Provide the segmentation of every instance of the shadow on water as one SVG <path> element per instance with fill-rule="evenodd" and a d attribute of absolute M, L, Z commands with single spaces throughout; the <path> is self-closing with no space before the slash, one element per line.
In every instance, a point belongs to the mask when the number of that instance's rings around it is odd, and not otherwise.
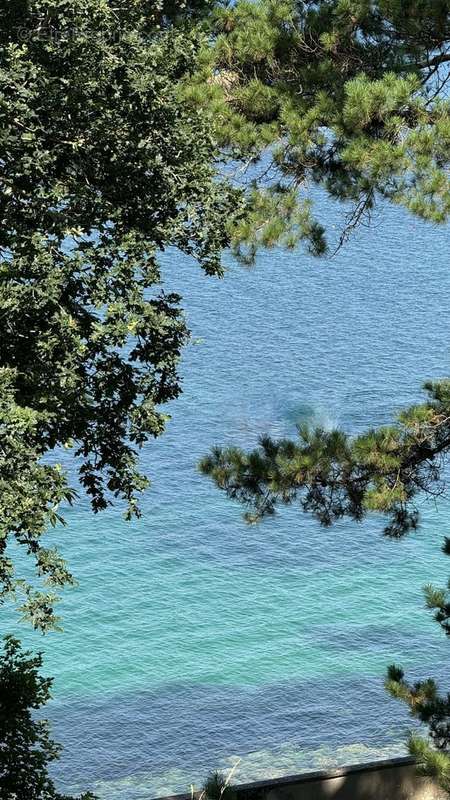
<path fill-rule="evenodd" d="M 304 402 L 298 400 L 291 400 L 285 403 L 281 410 L 283 418 L 292 425 L 297 427 L 304 426 L 314 428 L 318 427 L 327 430 L 331 429 L 336 426 L 336 422 L 325 408 L 312 403 Z"/>
<path fill-rule="evenodd" d="M 226 765 L 233 756 L 244 759 L 251 753 L 270 753 L 271 762 L 266 764 L 269 775 L 277 768 L 277 749 L 288 773 L 316 766 L 311 759 L 311 751 L 320 751 L 323 744 L 323 731 L 327 729 L 327 750 L 349 748 L 349 754 L 355 744 L 387 753 L 391 744 L 397 751 L 412 724 L 403 707 L 386 695 L 381 677 L 367 678 L 346 675 L 326 681 L 316 680 L 283 683 L 257 687 L 168 684 L 153 691 L 113 696 L 84 703 L 80 701 L 67 702 L 51 709 L 55 738 L 64 744 L 64 757 L 60 767 L 55 768 L 55 777 L 65 790 L 86 788 L 98 781 L 118 781 L 143 773 L 150 776 L 150 797 L 158 793 L 158 778 L 175 770 L 198 783 L 209 770 Z M 166 790 L 173 792 L 186 790 L 186 786 L 175 777 Z M 308 750 L 309 755 L 305 766 L 294 755 Z M 282 754 L 290 750 L 291 764 Z M 259 764 L 259 777 L 263 777 L 264 765 Z M 434 668 L 434 674 L 445 673 L 443 668 Z M 83 767 L 82 785 L 79 772 L 80 763 Z M 252 779 L 252 775 L 243 772 L 244 779 Z M 129 794 L 130 799 L 142 795 Z"/>

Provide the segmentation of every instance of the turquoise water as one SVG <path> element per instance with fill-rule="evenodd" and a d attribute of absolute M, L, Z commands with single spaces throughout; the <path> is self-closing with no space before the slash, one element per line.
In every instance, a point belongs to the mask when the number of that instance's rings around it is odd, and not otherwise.
<path fill-rule="evenodd" d="M 358 431 L 370 424 L 388 423 L 399 408 L 421 399 L 421 382 L 449 374 L 450 322 L 449 304 L 448 231 L 423 225 L 397 209 L 386 209 L 371 230 L 362 229 L 334 259 L 320 262 L 300 253 L 264 253 L 251 271 L 230 263 L 225 280 L 207 279 L 194 264 L 176 254 L 165 255 L 167 286 L 182 293 L 194 340 L 183 356 L 184 395 L 169 408 L 173 416 L 165 437 L 144 449 L 143 461 L 154 482 L 144 499 L 144 519 L 129 525 L 122 520 L 119 509 L 93 518 L 85 503 L 68 513 L 68 528 L 55 534 L 79 581 L 79 588 L 67 592 L 61 607 L 65 631 L 43 639 L 18 628 L 25 641 L 46 650 L 46 672 L 55 676 L 54 696 L 48 711 L 65 752 L 55 774 L 61 788 L 69 792 L 91 787 L 105 800 L 142 800 L 198 784 L 210 768 L 226 768 L 240 759 L 235 777 L 244 780 L 403 753 L 405 733 L 412 724 L 403 707 L 385 695 L 382 684 L 386 665 L 394 661 L 408 667 L 410 675 L 444 675 L 448 645 L 424 610 L 421 588 L 426 581 L 446 581 L 447 564 L 438 547 L 450 526 L 450 502 L 422 503 L 423 527 L 401 543 L 382 539 L 382 521 L 373 517 L 361 526 L 347 521 L 326 530 L 293 507 L 257 527 L 246 527 L 237 508 L 196 472 L 196 461 L 215 443 L 255 444 L 260 433 L 293 434 L 298 420 Z M 338 225 L 337 210 L 322 201 L 321 212 L 329 225 Z"/>

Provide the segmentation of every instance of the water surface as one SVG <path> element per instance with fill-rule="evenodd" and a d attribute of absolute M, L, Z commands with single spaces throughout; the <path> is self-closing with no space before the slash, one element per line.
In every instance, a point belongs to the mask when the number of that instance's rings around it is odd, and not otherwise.
<path fill-rule="evenodd" d="M 386 695 L 382 686 L 386 665 L 394 661 L 407 667 L 410 675 L 444 677 L 448 645 L 424 609 L 421 588 L 426 581 L 446 581 L 448 567 L 438 547 L 450 528 L 450 502 L 422 503 L 423 528 L 400 543 L 384 540 L 381 521 L 375 517 L 360 525 L 346 521 L 326 530 L 293 507 L 256 527 L 245 526 L 240 511 L 195 471 L 197 461 L 213 443 L 255 445 L 260 434 L 292 435 L 299 420 L 355 431 L 391 421 L 399 408 L 422 399 L 421 383 L 448 374 L 450 341 L 448 231 L 427 226 L 395 209 L 386 209 L 373 229 L 360 231 L 332 261 L 317 261 L 301 253 L 263 252 L 251 271 L 232 264 L 223 282 L 205 277 L 196 265 L 174 253 L 164 256 L 167 287 L 182 293 L 194 341 L 183 355 L 184 395 L 169 407 L 173 417 L 165 437 L 144 449 L 143 462 L 154 482 L 144 499 L 144 519 L 127 525 L 118 509 L 94 518 L 85 503 L 68 513 L 69 527 L 56 535 L 80 583 L 62 602 L 65 632 L 42 639 L 19 628 L 25 641 L 46 650 L 46 672 L 55 676 L 54 699 L 49 708 L 57 739 L 65 746 L 63 760 L 55 772 L 60 788 L 70 791 L 92 788 L 105 800 L 142 800 L 197 784 L 211 768 L 231 766 L 239 757 L 238 779 L 246 780 L 403 753 L 405 734 L 411 724 L 404 708 Z M 338 224 L 335 207 L 322 202 L 321 212 L 328 225 Z"/>

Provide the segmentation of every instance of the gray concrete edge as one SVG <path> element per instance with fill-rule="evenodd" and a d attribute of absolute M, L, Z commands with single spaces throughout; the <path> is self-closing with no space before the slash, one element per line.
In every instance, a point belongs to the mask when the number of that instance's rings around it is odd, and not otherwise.
<path fill-rule="evenodd" d="M 273 788 L 295 784 L 303 784 L 337 778 L 357 773 L 379 771 L 399 767 L 412 766 L 416 762 L 412 756 L 406 756 L 361 763 L 323 770 L 306 772 L 241 784 L 233 784 L 233 790 L 240 794 L 244 794 L 262 791 L 268 792 Z M 188 800 L 192 797 L 191 793 L 184 793 L 157 798 L 153 800 Z M 200 791 L 194 791 L 194 798 L 199 797 Z"/>

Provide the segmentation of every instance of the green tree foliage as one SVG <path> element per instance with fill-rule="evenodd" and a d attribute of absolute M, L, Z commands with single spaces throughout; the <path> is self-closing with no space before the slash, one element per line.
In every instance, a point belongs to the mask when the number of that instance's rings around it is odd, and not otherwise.
<path fill-rule="evenodd" d="M 262 438 L 259 447 L 249 453 L 235 447 L 216 448 L 199 463 L 201 471 L 212 478 L 218 487 L 247 507 L 246 518 L 249 523 L 274 514 L 279 505 L 297 502 L 303 510 L 311 513 L 326 527 L 344 516 L 361 522 L 372 510 L 386 516 L 385 536 L 401 537 L 419 524 L 419 513 L 414 501 L 420 493 L 436 498 L 446 490 L 446 468 L 450 453 L 450 381 L 426 384 L 429 402 L 411 408 L 401 414 L 396 425 L 371 430 L 353 438 L 338 430 L 331 431 L 299 429 L 298 440 L 274 441 L 267 437 Z M 416 759 L 421 772 L 436 779 L 450 796 L 450 692 L 442 696 L 434 679 L 427 679 L 409 685 L 401 668 L 392 665 L 388 671 L 387 687 L 391 694 L 407 703 L 413 715 L 428 726 L 429 740 L 414 734 L 409 741 L 410 752 Z M 436 622 L 450 636 L 450 582 L 444 590 L 428 586 L 425 592 L 428 607 L 434 610 Z M 450 556 L 450 539 L 446 538 L 443 550 Z"/>
<path fill-rule="evenodd" d="M 450 796 L 450 693 L 441 694 L 435 681 L 431 678 L 411 684 L 405 681 L 403 669 L 393 665 L 389 668 L 386 684 L 388 691 L 395 697 L 406 703 L 409 707 L 412 715 L 427 725 L 429 733 L 429 741 L 415 734 L 410 737 L 409 745 L 410 751 L 415 757 L 420 771 L 435 778 Z M 447 636 L 450 635 L 450 581 L 445 589 L 438 589 L 429 585 L 425 589 L 426 602 L 429 609 L 433 610 L 435 619 Z M 442 550 L 450 556 L 450 539 L 446 536 Z"/>
<path fill-rule="evenodd" d="M 43 458 L 59 448 L 72 448 L 79 467 L 79 478 L 97 512 L 116 498 L 126 501 L 129 516 L 138 513 L 137 497 L 148 481 L 137 469 L 137 451 L 148 439 L 162 434 L 167 418 L 161 407 L 180 393 L 177 364 L 188 335 L 178 296 L 164 292 L 157 254 L 172 246 L 196 258 L 208 275 L 221 275 L 220 254 L 229 241 L 223 220 L 231 220 L 239 207 L 239 192 L 215 176 L 216 147 L 210 132 L 209 118 L 200 110 L 189 109 L 180 97 L 179 84 L 194 68 L 203 36 L 195 20 L 212 4 L 208 2 L 180 3 L 140 0 L 1 0 L 0 17 L 0 406 L 0 596 L 21 593 L 24 613 L 42 630 L 54 623 L 55 590 L 73 580 L 58 552 L 41 544 L 41 535 L 61 519 L 58 507 L 76 496 L 55 456 Z M 34 560 L 38 579 L 27 584 L 17 573 L 7 541 L 14 539 Z"/>
<path fill-rule="evenodd" d="M 303 510 L 312 513 L 322 525 L 328 526 L 345 516 L 361 522 L 369 511 L 379 512 L 388 518 L 384 531 L 387 536 L 399 537 L 418 526 L 419 516 L 415 501 L 420 493 L 438 497 L 445 489 L 444 467 L 450 453 L 450 380 L 425 384 L 429 397 L 426 403 L 412 407 L 401 413 L 396 424 L 371 430 L 354 438 L 339 430 L 328 431 L 299 427 L 297 440 L 285 439 L 277 441 L 263 436 L 258 447 L 249 453 L 237 447 L 215 448 L 200 463 L 201 471 L 213 479 L 218 487 L 247 507 L 246 520 L 255 523 L 267 515 L 273 515 L 278 505 L 298 502 Z"/>
<path fill-rule="evenodd" d="M 19 642 L 12 637 L 6 637 L 3 652 L 0 658 L 0 800 L 72 800 L 57 792 L 48 774 L 48 765 L 59 757 L 60 749 L 51 739 L 48 722 L 36 719 L 36 712 L 44 706 L 50 698 L 52 680 L 41 676 L 39 672 L 42 665 L 42 658 L 40 654 L 35 656 L 23 651 Z M 79 800 L 96 800 L 90 793 L 83 795 Z"/>
<path fill-rule="evenodd" d="M 236 254 L 252 260 L 259 245 L 294 247 L 303 239 L 317 255 L 328 250 L 327 233 L 315 218 L 310 186 L 322 187 L 332 198 L 348 203 L 349 213 L 338 244 L 342 245 L 355 227 L 369 218 L 379 200 L 401 204 L 414 214 L 433 223 L 446 223 L 450 209 L 450 108 L 448 89 L 450 82 L 450 3 L 445 0 L 320 0 L 316 2 L 285 0 L 240 1 L 216 12 L 214 47 L 203 56 L 202 69 L 186 89 L 193 106 L 209 101 L 217 119 L 222 145 L 241 165 L 241 179 L 245 184 L 245 166 L 251 166 L 247 190 L 249 210 L 234 233 Z M 300 428 L 295 439 L 274 440 L 266 435 L 250 453 L 237 447 L 216 447 L 200 462 L 200 470 L 231 498 L 243 504 L 248 523 L 274 514 L 279 506 L 296 503 L 327 526 L 344 517 L 362 521 L 370 511 L 386 516 L 385 535 L 399 538 L 418 525 L 417 495 L 440 496 L 446 485 L 445 467 L 450 453 L 450 380 L 426 384 L 427 401 L 404 411 L 395 423 L 352 438 L 341 431 Z M 419 718 L 428 723 L 435 750 L 418 738 L 411 741 L 412 752 L 450 789 L 448 699 L 440 696 L 432 680 L 410 688 L 397 668 L 391 668 L 389 688 L 404 698 Z M 447 630 L 450 602 L 447 594 L 427 589 L 427 602 L 436 609 L 437 621 Z"/>
<path fill-rule="evenodd" d="M 199 800 L 235 800 L 236 794 L 232 786 L 230 785 L 231 775 L 226 776 L 220 772 L 216 771 L 209 774 L 203 784 L 199 796 Z"/>
<path fill-rule="evenodd" d="M 209 104 L 219 140 L 232 157 L 247 165 L 261 163 L 261 169 L 252 168 L 248 189 L 249 212 L 235 231 L 236 253 L 251 260 L 257 247 L 279 244 L 293 248 L 302 238 L 314 253 L 323 253 L 327 247 L 326 232 L 315 218 L 308 191 L 311 185 L 321 185 L 332 197 L 349 202 L 349 212 L 341 243 L 358 223 L 369 217 L 379 197 L 403 205 L 422 218 L 436 222 L 446 221 L 450 207 L 448 170 L 450 150 L 450 120 L 448 94 L 450 25 L 448 0 L 304 0 L 239 0 L 234 4 L 217 9 L 214 20 L 215 46 L 203 54 L 202 66 L 195 81 L 190 80 L 185 93 L 194 106 Z"/>

